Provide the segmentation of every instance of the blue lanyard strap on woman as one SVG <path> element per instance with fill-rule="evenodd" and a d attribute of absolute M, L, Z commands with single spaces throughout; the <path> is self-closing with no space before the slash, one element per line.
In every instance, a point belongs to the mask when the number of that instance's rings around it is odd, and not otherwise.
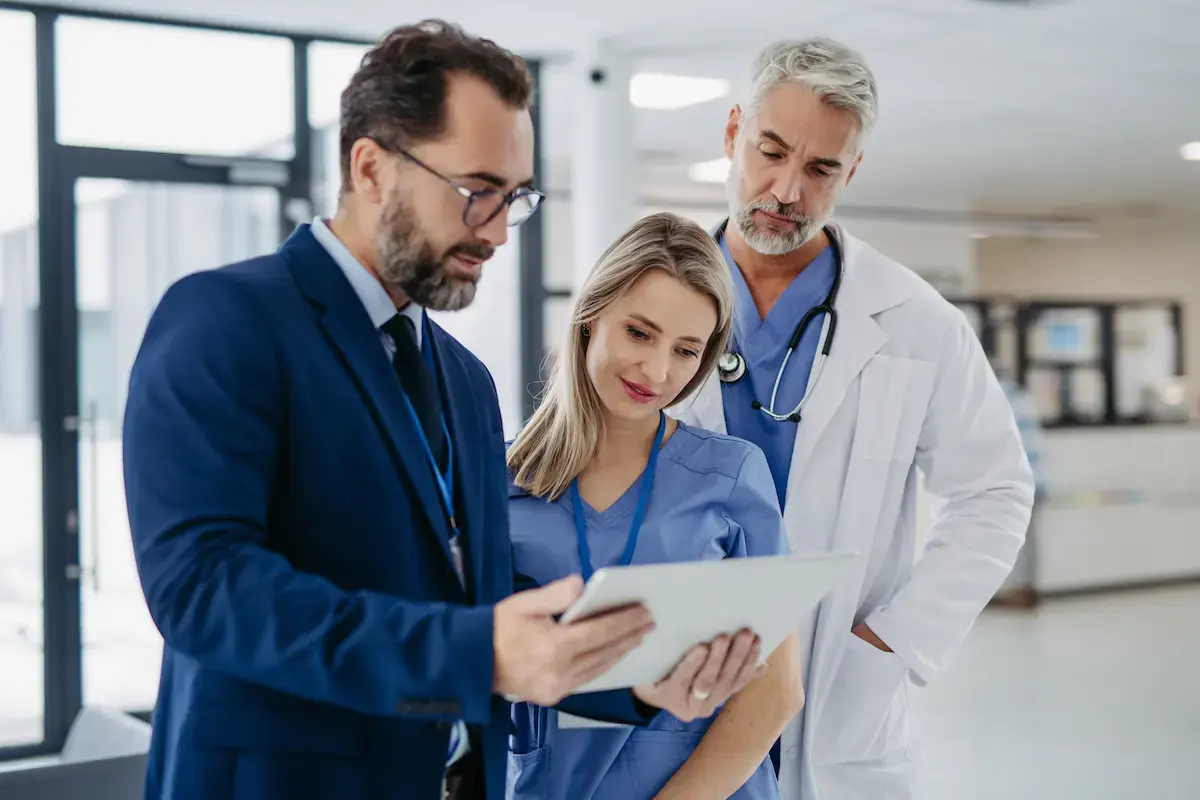
<path fill-rule="evenodd" d="M 438 412 L 447 448 L 446 467 L 444 474 L 439 467 L 410 398 L 403 393 L 405 406 L 421 443 L 422 448 L 431 467 L 441 496 L 451 531 L 450 548 L 454 566 L 460 581 L 465 581 L 463 560 L 459 529 L 457 525 L 454 498 L 454 456 L 453 441 L 446 424 L 444 410 L 439 407 Z M 431 340 L 431 333 L 427 317 L 422 313 L 422 355 L 435 380 L 438 381 Z"/>
<path fill-rule="evenodd" d="M 640 528 L 644 519 L 661 446 L 664 438 L 666 426 L 666 416 L 660 413 L 660 423 L 651 449 L 646 468 L 641 478 L 637 503 L 625 549 L 618 566 L 627 566 L 632 563 Z M 582 575 L 585 581 L 589 580 L 594 571 L 591 560 L 587 536 L 587 524 L 577 478 L 572 480 L 570 487 Z"/>

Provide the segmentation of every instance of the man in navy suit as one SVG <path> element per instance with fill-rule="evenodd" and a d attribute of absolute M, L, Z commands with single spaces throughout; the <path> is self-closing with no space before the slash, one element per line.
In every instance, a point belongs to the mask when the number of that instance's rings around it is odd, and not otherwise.
<path fill-rule="evenodd" d="M 342 194 L 336 218 L 301 226 L 275 254 L 186 277 L 168 289 L 151 319 L 131 377 L 124 429 L 125 485 L 136 560 L 148 606 L 165 642 L 147 780 L 147 798 L 263 800 L 306 798 L 502 798 L 504 791 L 510 700 L 518 698 L 606 721 L 642 725 L 661 708 L 686 719 L 722 701 L 754 677 L 750 636 L 702 648 L 662 684 L 636 691 L 566 696 L 635 647 L 653 623 L 640 607 L 566 627 L 554 620 L 581 592 L 578 578 L 514 595 L 502 425 L 494 386 L 484 365 L 425 316 L 424 308 L 459 310 L 472 301 L 483 264 L 542 199 L 532 188 L 531 78 L 520 59 L 445 22 L 428 22 L 395 30 L 367 55 L 341 99 Z"/>

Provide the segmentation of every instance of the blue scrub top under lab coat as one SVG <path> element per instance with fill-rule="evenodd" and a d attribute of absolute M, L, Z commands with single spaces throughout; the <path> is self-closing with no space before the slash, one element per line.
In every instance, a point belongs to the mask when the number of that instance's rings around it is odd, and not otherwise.
<path fill-rule="evenodd" d="M 788 554 L 789 548 L 764 453 L 746 441 L 681 424 L 663 445 L 632 563 L 658 563 Z M 513 707 L 514 731 L 509 766 L 508 797 L 517 800 L 540 798 L 570 798 L 574 800 L 650 800 L 693 752 L 713 719 L 685 723 L 663 711 L 646 728 L 559 728 L 556 711 L 521 702 Z M 510 490 L 510 526 L 516 572 L 540 586 L 581 571 L 570 492 L 550 503 L 513 486 Z M 603 513 L 584 504 L 591 558 L 595 569 L 618 563 L 625 548 L 639 492 L 640 478 Z M 767 758 L 735 797 L 739 800 L 774 800 L 779 797 L 776 774 Z"/>
<path fill-rule="evenodd" d="M 730 434 L 753 442 L 765 452 L 781 507 L 785 505 L 787 484 L 798 424 L 790 421 L 778 422 L 750 406 L 755 399 L 768 408 L 777 374 L 796 326 L 809 310 L 825 301 L 831 289 L 836 268 L 832 248 L 827 247 L 787 287 L 764 320 L 760 316 L 740 269 L 735 262 L 723 235 L 721 246 L 732 275 L 737 298 L 733 348 L 747 360 L 747 373 L 740 381 L 721 384 L 726 429 Z M 825 318 L 823 314 L 811 320 L 788 364 L 781 381 L 774 410 L 781 414 L 790 412 L 804 396 Z"/>

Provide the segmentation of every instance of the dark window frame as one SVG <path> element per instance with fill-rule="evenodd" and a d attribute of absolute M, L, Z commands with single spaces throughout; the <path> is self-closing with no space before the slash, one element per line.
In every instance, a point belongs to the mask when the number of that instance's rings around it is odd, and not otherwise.
<path fill-rule="evenodd" d="M 276 37 L 290 40 L 294 46 L 293 87 L 294 97 L 293 158 L 274 162 L 282 179 L 259 178 L 256 185 L 273 185 L 281 192 L 281 232 L 284 236 L 295 225 L 288 208 L 294 200 L 313 208 L 313 137 L 308 118 L 309 45 L 318 42 L 370 45 L 371 41 L 318 32 L 265 28 L 57 6 L 46 6 L 0 0 L 0 10 L 29 13 L 35 21 L 38 211 L 37 229 L 39 297 L 37 358 L 39 379 L 38 406 L 42 442 L 42 478 L 44 735 L 42 741 L 0 748 L 0 761 L 58 753 L 82 704 L 82 631 L 78 528 L 79 483 L 79 321 L 75 297 L 76 284 L 74 183 L 78 178 L 105 177 L 131 180 L 230 185 L 255 185 L 236 177 L 238 167 L 258 160 L 70 146 L 57 142 L 56 62 L 55 22 L 62 16 Z M 523 226 L 518 242 L 520 273 L 520 373 L 524 387 L 537 383 L 543 358 L 543 230 L 539 213 Z M 541 175 L 540 122 L 542 96 L 533 106 L 536 152 L 535 182 Z M 152 709 L 128 709 L 133 715 L 149 721 Z M 541 64 L 533 59 L 528 63 L 537 81 Z M 527 416 L 534 406 L 531 393 L 523 407 Z"/>

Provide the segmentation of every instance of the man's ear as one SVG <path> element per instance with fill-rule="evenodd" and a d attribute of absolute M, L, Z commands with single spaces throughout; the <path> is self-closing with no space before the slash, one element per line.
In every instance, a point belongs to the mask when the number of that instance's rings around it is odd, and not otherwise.
<path fill-rule="evenodd" d="M 844 185 L 848 186 L 854 176 L 863 157 L 863 153 L 861 151 L 856 157 L 845 179 Z"/>
<path fill-rule="evenodd" d="M 732 160 L 736 145 L 737 137 L 742 125 L 743 117 L 743 113 L 739 105 L 734 105 L 731 109 L 726 123 L 724 145 L 725 156 Z"/>
<path fill-rule="evenodd" d="M 383 189 L 381 174 L 387 163 L 386 152 L 373 139 L 362 137 L 355 141 L 351 148 L 349 171 L 351 192 L 372 203 L 381 203 L 383 199 Z"/>

